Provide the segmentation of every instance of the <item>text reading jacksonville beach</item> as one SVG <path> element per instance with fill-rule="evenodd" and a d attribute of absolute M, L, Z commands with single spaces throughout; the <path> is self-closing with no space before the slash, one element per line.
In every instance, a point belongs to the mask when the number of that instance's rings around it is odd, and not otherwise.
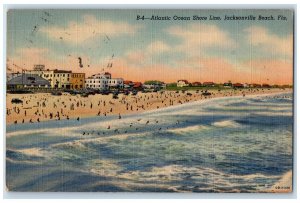
<path fill-rule="evenodd" d="M 272 16 L 274 15 L 269 15 L 267 16 L 262 14 L 260 15 L 245 15 L 247 16 L 230 15 L 218 16 L 214 15 L 202 16 L 198 15 L 188 16 L 180 16 L 176 15 L 170 16 L 163 16 L 155 15 L 149 16 L 141 15 L 137 15 L 136 20 L 142 20 L 161 21 L 173 21 L 171 20 L 178 21 L 204 21 L 208 20 L 213 21 L 222 21 L 220 20 L 229 21 L 241 20 L 252 21 L 258 20 L 261 21 L 268 21 L 279 20 L 286 21 L 287 17 L 282 15 Z"/>

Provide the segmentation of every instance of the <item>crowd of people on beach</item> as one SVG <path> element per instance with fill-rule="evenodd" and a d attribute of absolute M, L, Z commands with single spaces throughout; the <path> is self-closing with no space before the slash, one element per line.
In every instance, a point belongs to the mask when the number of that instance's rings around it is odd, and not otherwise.
<path fill-rule="evenodd" d="M 112 99 L 111 95 L 91 95 L 85 98 L 78 95 L 72 97 L 70 94 L 66 93 L 60 96 L 54 96 L 50 94 L 44 93 L 25 95 L 18 95 L 19 98 L 24 102 L 20 104 L 12 104 L 10 100 L 17 95 L 9 95 L 7 98 L 7 105 L 6 114 L 8 123 L 31 123 L 49 120 L 54 120 L 59 121 L 63 119 L 75 119 L 79 122 L 81 117 L 94 116 L 103 116 L 114 115 L 120 119 L 122 119 L 122 114 L 126 114 L 137 113 L 153 109 L 157 109 L 169 106 L 178 105 L 194 101 L 216 97 L 243 96 L 251 94 L 271 92 L 271 89 L 239 89 L 235 90 L 231 89 L 229 90 L 216 90 L 210 91 L 211 95 L 202 95 L 203 91 L 164 91 L 148 93 L 140 93 L 136 95 L 122 95 L 121 93 L 119 99 Z"/>

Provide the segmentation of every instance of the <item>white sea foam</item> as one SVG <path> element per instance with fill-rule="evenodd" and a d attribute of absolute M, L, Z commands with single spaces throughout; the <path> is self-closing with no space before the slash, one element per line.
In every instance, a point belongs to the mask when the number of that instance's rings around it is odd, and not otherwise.
<path fill-rule="evenodd" d="M 209 129 L 209 126 L 201 125 L 193 125 L 195 126 L 191 126 L 179 128 L 175 128 L 167 130 L 167 132 L 169 132 L 181 134 L 189 132 L 193 132 L 202 130 L 206 130 Z"/>
<path fill-rule="evenodd" d="M 226 127 L 237 128 L 241 126 L 241 125 L 234 121 L 230 120 L 226 120 L 222 121 L 215 122 L 211 125 L 218 127 Z"/>
<path fill-rule="evenodd" d="M 143 182 L 146 186 L 150 182 L 155 182 L 159 186 L 168 186 L 168 188 L 173 190 L 182 192 L 191 190 L 196 188 L 201 191 L 202 190 L 213 190 L 222 192 L 223 188 L 232 192 L 240 192 L 239 188 L 243 189 L 243 186 L 250 186 L 257 187 L 257 191 L 261 191 L 264 189 L 265 185 L 256 186 L 255 179 L 270 179 L 268 178 L 278 179 L 278 176 L 267 176 L 259 173 L 255 174 L 245 175 L 241 175 L 227 174 L 220 171 L 215 170 L 211 168 L 197 167 L 187 167 L 179 165 L 170 165 L 166 166 L 158 167 L 153 167 L 146 171 L 139 171 L 139 170 L 120 173 L 116 177 L 127 180 Z M 188 177 L 193 183 L 193 185 L 185 188 L 180 185 L 180 181 L 185 181 Z M 178 186 L 171 184 L 173 182 L 178 182 Z"/>
<path fill-rule="evenodd" d="M 12 150 L 29 156 L 31 156 L 44 157 L 45 153 L 42 148 L 28 148 L 24 149 L 16 149 Z"/>
<path fill-rule="evenodd" d="M 110 177 L 116 177 L 119 172 L 123 169 L 120 165 L 118 165 L 116 161 L 109 159 L 100 159 L 92 161 L 90 171 L 91 173 L 96 174 L 101 176 Z"/>

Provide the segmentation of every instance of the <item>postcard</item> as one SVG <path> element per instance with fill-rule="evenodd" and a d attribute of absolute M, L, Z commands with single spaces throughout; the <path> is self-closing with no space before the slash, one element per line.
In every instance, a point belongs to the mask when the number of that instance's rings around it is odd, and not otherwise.
<path fill-rule="evenodd" d="M 293 136 L 294 116 L 293 111 L 294 11 L 286 9 L 54 9 L 11 9 L 7 10 L 6 73 L 6 191 L 27 192 L 112 192 L 233 193 L 291 193 L 293 189 Z"/>

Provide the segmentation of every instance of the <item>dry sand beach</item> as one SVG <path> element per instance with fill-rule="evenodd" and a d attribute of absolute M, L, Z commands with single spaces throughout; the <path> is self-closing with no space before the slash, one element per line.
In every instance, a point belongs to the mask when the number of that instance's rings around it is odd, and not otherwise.
<path fill-rule="evenodd" d="M 208 90 L 213 94 L 210 96 L 202 96 L 201 91 L 197 92 L 195 90 L 183 92 L 167 91 L 152 93 L 143 93 L 139 92 L 136 96 L 119 94 L 118 99 L 112 99 L 112 95 L 102 95 L 98 94 L 85 97 L 81 97 L 80 95 L 72 96 L 68 93 L 64 93 L 60 96 L 54 96 L 49 93 L 21 94 L 7 94 L 6 101 L 6 117 L 7 124 L 35 122 L 40 122 L 49 120 L 74 119 L 79 119 L 85 117 L 116 115 L 121 119 L 123 114 L 130 114 L 143 112 L 149 110 L 178 105 L 189 102 L 219 97 L 241 96 L 286 92 L 291 92 L 291 89 L 244 89 L 232 90 L 232 89 L 217 91 L 219 90 Z M 23 104 L 14 104 L 10 101 L 14 98 L 22 99 Z M 191 92 L 191 96 L 187 94 Z"/>

